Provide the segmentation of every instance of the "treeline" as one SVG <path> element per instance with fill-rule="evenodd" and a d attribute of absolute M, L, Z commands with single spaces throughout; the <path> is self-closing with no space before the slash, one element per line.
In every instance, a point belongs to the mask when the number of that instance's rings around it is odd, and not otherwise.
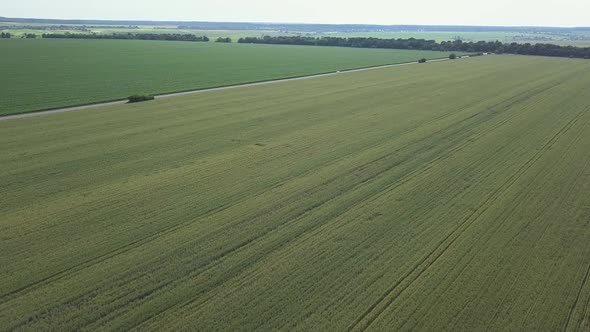
<path fill-rule="evenodd" d="M 177 41 L 206 42 L 210 40 L 207 36 L 198 36 L 191 34 L 160 34 L 138 33 L 125 33 L 103 34 L 83 34 L 61 33 L 47 33 L 42 35 L 42 38 L 53 38 L 76 39 L 111 39 L 134 40 L 154 40 Z"/>
<path fill-rule="evenodd" d="M 22 35 L 21 36 L 20 38 L 32 39 L 37 38 L 37 35 L 33 33 L 26 33 Z M 4 32 L 0 33 L 0 39 L 6 39 L 14 37 L 15 36 L 10 33 L 6 32 L 7 33 Z"/>
<path fill-rule="evenodd" d="M 452 51 L 456 51 L 473 53 L 478 52 L 503 54 L 503 53 L 529 55 L 550 56 L 559 57 L 590 58 L 590 47 L 585 48 L 570 46 L 564 46 L 549 44 L 535 44 L 503 43 L 499 41 L 493 41 L 465 42 L 461 40 L 445 41 L 439 43 L 433 40 L 417 39 L 413 38 L 405 39 L 386 39 L 358 37 L 351 38 L 337 37 L 325 37 L 283 36 L 274 37 L 266 36 L 261 38 L 255 37 L 247 37 L 238 39 L 238 43 L 271 44 L 294 45 L 350 47 L 359 48 L 378 48 L 439 51 L 447 52 Z"/>
<path fill-rule="evenodd" d="M 91 30 L 86 26 L 61 25 L 60 25 L 2 25 L 2 28 L 6 29 L 15 30 L 52 30 L 50 31 L 57 30 L 69 30 L 85 32 L 90 32 Z M 102 26 L 98 28 L 127 28 L 125 27 L 112 27 Z"/>

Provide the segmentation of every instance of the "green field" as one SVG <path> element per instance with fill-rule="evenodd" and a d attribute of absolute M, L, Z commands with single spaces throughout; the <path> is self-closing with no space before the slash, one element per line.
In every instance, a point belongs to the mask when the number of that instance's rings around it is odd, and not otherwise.
<path fill-rule="evenodd" d="M 147 27 L 129 28 L 95 27 L 87 30 L 90 31 L 68 30 L 64 30 L 54 29 L 56 30 L 33 29 L 29 28 L 25 29 L 4 28 L 3 31 L 8 32 L 17 38 L 22 36 L 27 33 L 31 33 L 36 34 L 40 37 L 43 33 L 66 33 L 79 34 L 96 33 L 103 34 L 126 33 L 175 33 L 186 34 L 205 35 L 212 39 L 212 43 L 217 37 L 231 37 L 235 43 L 241 37 L 261 37 L 266 35 L 273 36 L 296 35 L 301 35 L 302 33 L 271 30 L 212 30 L 190 29 L 180 29 L 171 26 L 165 27 Z M 0 23 L 0 28 L 2 28 L 2 23 Z M 313 34 L 304 34 L 307 35 L 315 35 Z"/>
<path fill-rule="evenodd" d="M 514 56 L 491 56 L 360 72 L 158 100 L 151 102 L 21 119 L 0 121 L 0 196 L 0 325 L 3 330 L 27 331 L 50 330 L 266 330 L 339 331 L 348 330 L 515 331 L 586 331 L 590 330 L 590 114 L 590 61 Z"/>
<path fill-rule="evenodd" d="M 254 45 L 154 41 L 100 40 L 35 40 L 9 39 L 0 41 L 2 56 L 0 63 L 0 115 L 18 113 L 125 98 L 134 94 L 158 94 L 311 74 L 378 65 L 414 61 L 422 57 L 429 58 L 447 57 L 448 53 L 425 51 L 387 50 L 338 48 L 319 48 L 300 46 Z"/>
<path fill-rule="evenodd" d="M 465 41 L 500 41 L 504 43 L 510 43 L 514 42 L 521 43 L 549 43 L 563 45 L 570 45 L 582 47 L 586 47 L 590 46 L 590 36 L 586 33 L 579 32 L 577 33 L 564 33 L 560 34 L 542 33 L 528 33 L 499 31 L 483 32 L 450 31 L 446 32 L 411 32 L 384 32 L 350 33 L 344 33 L 332 34 L 336 36 L 347 37 L 355 36 L 362 37 L 391 38 L 416 38 L 439 41 L 437 42 L 452 40 L 459 38 Z"/>

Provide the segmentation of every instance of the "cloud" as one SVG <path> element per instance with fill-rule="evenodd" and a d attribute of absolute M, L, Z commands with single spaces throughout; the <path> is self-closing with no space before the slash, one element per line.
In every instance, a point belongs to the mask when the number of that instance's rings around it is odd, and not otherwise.
<path fill-rule="evenodd" d="M 172 0 L 165 1 L 157 0 L 134 1 L 130 0 L 75 1 L 68 0 L 21 0 L 9 2 L 3 6 L 3 15 L 17 17 L 102 19 L 174 20 L 203 21 L 278 22 L 318 23 L 408 24 L 459 25 L 489 25 L 590 26 L 590 0 L 561 0 L 557 2 L 546 0 L 503 0 L 487 1 L 457 0 L 449 2 L 437 0 L 403 1 L 369 0 L 350 2 L 331 0 L 285 0 L 279 1 L 263 0 L 241 1 L 236 0 L 216 1 Z"/>

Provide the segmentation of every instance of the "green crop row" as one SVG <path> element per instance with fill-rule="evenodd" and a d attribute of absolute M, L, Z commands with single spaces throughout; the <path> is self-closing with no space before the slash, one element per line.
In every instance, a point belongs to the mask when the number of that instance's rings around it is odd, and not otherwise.
<path fill-rule="evenodd" d="M 12 114 L 113 100 L 124 99 L 131 95 L 153 95 L 268 80 L 379 65 L 415 61 L 421 58 L 443 58 L 449 55 L 441 52 L 420 51 L 325 48 L 318 49 L 298 46 L 239 45 L 232 44 L 121 40 L 31 40 L 9 39 L 0 41 L 2 56 L 0 63 L 0 115 Z"/>

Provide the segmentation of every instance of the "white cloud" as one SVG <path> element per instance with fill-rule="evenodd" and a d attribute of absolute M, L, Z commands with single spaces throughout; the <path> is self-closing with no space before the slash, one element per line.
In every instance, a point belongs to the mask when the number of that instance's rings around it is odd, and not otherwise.
<path fill-rule="evenodd" d="M 155 20 L 277 22 L 330 23 L 401 24 L 493 25 L 590 26 L 590 0 L 508 0 L 481 1 L 467 0 L 444 1 L 438 0 L 404 1 L 370 0 L 359 1 L 313 0 L 262 0 L 240 1 L 236 0 L 216 1 L 170 0 L 164 1 L 146 0 L 142 1 L 126 0 L 78 1 L 66 0 L 21 0 L 7 2 L 3 7 L 1 15 L 11 17 L 71 18 L 94 19 L 132 19 Z"/>

